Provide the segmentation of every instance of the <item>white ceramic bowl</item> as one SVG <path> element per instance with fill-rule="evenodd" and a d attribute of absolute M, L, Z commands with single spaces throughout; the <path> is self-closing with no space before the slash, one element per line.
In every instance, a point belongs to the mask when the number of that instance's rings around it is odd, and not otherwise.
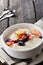
<path fill-rule="evenodd" d="M 42 47 L 41 47 L 43 43 L 42 44 L 43 40 L 42 38 L 42 41 L 40 43 L 36 43 L 38 44 L 34 47 L 26 50 L 23 49 L 22 51 L 20 50 L 16 50 L 6 45 L 4 41 L 8 36 L 10 34 L 14 31 L 15 31 L 20 28 L 29 28 L 30 29 L 35 28 L 41 32 L 41 33 L 43 37 L 43 31 L 37 26 L 33 24 L 27 23 L 18 23 L 20 24 L 16 24 L 11 26 L 5 30 L 1 36 L 1 38 L 3 42 L 3 46 L 6 52 L 11 56 L 15 58 L 23 59 L 32 58 L 34 56 L 35 56 L 41 52 Z"/>

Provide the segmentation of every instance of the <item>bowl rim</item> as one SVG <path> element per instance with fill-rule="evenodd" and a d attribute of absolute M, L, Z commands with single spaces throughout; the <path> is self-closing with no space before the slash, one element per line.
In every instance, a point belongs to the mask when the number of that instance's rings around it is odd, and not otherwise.
<path fill-rule="evenodd" d="M 43 30 L 39 27 L 37 25 L 31 23 L 18 23 L 18 24 L 15 24 L 9 27 L 2 33 L 1 38 L 2 38 L 2 40 L 5 45 L 7 48 L 14 50 L 14 51 L 30 51 L 30 50 L 33 50 L 40 46 L 42 43 L 43 42 L 43 38 L 42 38 L 42 41 L 40 42 L 40 44 L 38 44 L 32 48 L 29 49 L 25 49 L 25 50 L 17 50 L 13 48 L 6 45 L 3 38 L 4 33 L 9 29 L 14 26 L 20 25 L 23 24 L 26 25 L 27 24 L 28 25 L 29 24 L 29 25 L 32 25 L 38 28 L 39 29 L 41 30 L 41 32 L 43 33 Z M 42 36 L 43 37 L 43 36 Z"/>

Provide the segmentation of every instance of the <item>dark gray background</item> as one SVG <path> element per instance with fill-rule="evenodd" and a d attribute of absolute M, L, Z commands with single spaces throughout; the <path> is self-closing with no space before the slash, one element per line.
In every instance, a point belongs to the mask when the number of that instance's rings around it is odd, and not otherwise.
<path fill-rule="evenodd" d="M 32 0 L 9 0 L 10 2 L 9 8 L 11 9 L 15 9 L 17 13 L 17 16 L 19 17 L 15 18 L 10 18 L 10 22 L 9 20 L 10 25 L 12 25 L 18 23 L 24 22 L 31 23 L 35 23 L 36 22 L 35 15 L 34 8 Z M 36 15 L 37 21 L 42 18 L 43 18 L 43 0 L 34 0 L 35 5 Z M 0 0 L 0 15 L 1 15 L 5 7 L 6 9 L 8 6 L 7 2 L 9 1 L 7 0 Z M 1 22 L 0 23 L 0 34 L 2 34 L 2 33 L 7 27 L 7 19 L 6 19 Z"/>

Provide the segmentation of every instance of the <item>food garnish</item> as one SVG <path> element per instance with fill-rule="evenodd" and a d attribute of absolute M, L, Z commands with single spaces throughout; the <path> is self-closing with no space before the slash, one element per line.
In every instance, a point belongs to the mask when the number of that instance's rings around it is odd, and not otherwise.
<path fill-rule="evenodd" d="M 33 29 L 29 32 L 32 32 L 30 33 L 39 37 L 40 35 L 41 37 L 41 33 L 35 29 Z"/>
<path fill-rule="evenodd" d="M 11 46 L 13 43 L 14 42 L 6 42 L 6 45 Z"/>
<path fill-rule="evenodd" d="M 33 38 L 37 37 L 41 39 L 42 39 L 42 36 L 40 32 L 35 29 L 32 29 L 29 34 L 29 31 L 27 34 L 26 31 L 23 29 L 19 29 L 19 30 L 15 32 L 15 36 L 17 39 L 16 40 L 8 39 L 5 41 L 8 46 L 11 46 L 13 44 L 18 43 L 19 46 L 25 46 L 25 42 L 32 40 L 33 40 Z"/>

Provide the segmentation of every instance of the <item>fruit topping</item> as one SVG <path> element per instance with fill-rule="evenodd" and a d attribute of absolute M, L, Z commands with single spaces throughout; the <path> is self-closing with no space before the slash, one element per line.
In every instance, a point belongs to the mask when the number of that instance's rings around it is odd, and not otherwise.
<path fill-rule="evenodd" d="M 7 45 L 10 46 L 14 43 L 12 42 L 6 42 Z"/>
<path fill-rule="evenodd" d="M 24 42 L 28 41 L 28 35 L 27 37 L 26 35 L 22 37 L 22 39 Z"/>
<path fill-rule="evenodd" d="M 18 38 L 17 40 L 9 40 L 9 42 L 12 42 L 17 43 L 18 42 Z"/>
<path fill-rule="evenodd" d="M 20 29 L 14 33 L 18 34 L 22 34 L 26 32 L 25 31 L 24 29 Z"/>
<path fill-rule="evenodd" d="M 41 34 L 40 32 L 34 29 L 32 29 L 31 32 L 31 34 L 35 35 L 39 37 Z"/>
<path fill-rule="evenodd" d="M 20 39 L 22 36 L 23 35 L 25 34 L 25 30 L 23 29 L 21 29 L 15 32 L 15 37 Z"/>
<path fill-rule="evenodd" d="M 29 36 L 28 39 L 31 40 L 34 38 L 31 36 Z"/>
<path fill-rule="evenodd" d="M 33 28 L 30 32 L 26 33 L 26 30 L 22 29 L 19 29 L 19 30 L 15 32 L 15 36 L 17 39 L 16 40 L 8 39 L 5 41 L 8 46 L 10 46 L 14 43 L 16 43 L 20 46 L 25 46 L 25 42 L 30 41 L 28 40 L 33 40 L 33 38 L 37 37 L 41 39 L 42 39 L 42 36 L 40 32 L 34 29 Z"/>
<path fill-rule="evenodd" d="M 14 43 L 17 43 L 18 41 L 18 39 L 16 40 L 7 39 L 6 42 L 7 45 L 10 46 Z"/>
<path fill-rule="evenodd" d="M 19 46 L 25 46 L 25 42 L 24 44 L 23 40 L 19 40 L 18 43 Z"/>
<path fill-rule="evenodd" d="M 21 37 L 28 34 L 25 33 L 19 34 L 18 34 L 15 33 L 15 37 L 19 39 L 23 38 Z"/>
<path fill-rule="evenodd" d="M 13 43 L 16 43 L 20 40 L 18 39 L 13 41 L 15 42 Z"/>
<path fill-rule="evenodd" d="M 42 39 L 42 36 L 39 36 L 40 39 Z"/>
<path fill-rule="evenodd" d="M 13 42 L 15 41 L 10 39 L 9 42 Z"/>

